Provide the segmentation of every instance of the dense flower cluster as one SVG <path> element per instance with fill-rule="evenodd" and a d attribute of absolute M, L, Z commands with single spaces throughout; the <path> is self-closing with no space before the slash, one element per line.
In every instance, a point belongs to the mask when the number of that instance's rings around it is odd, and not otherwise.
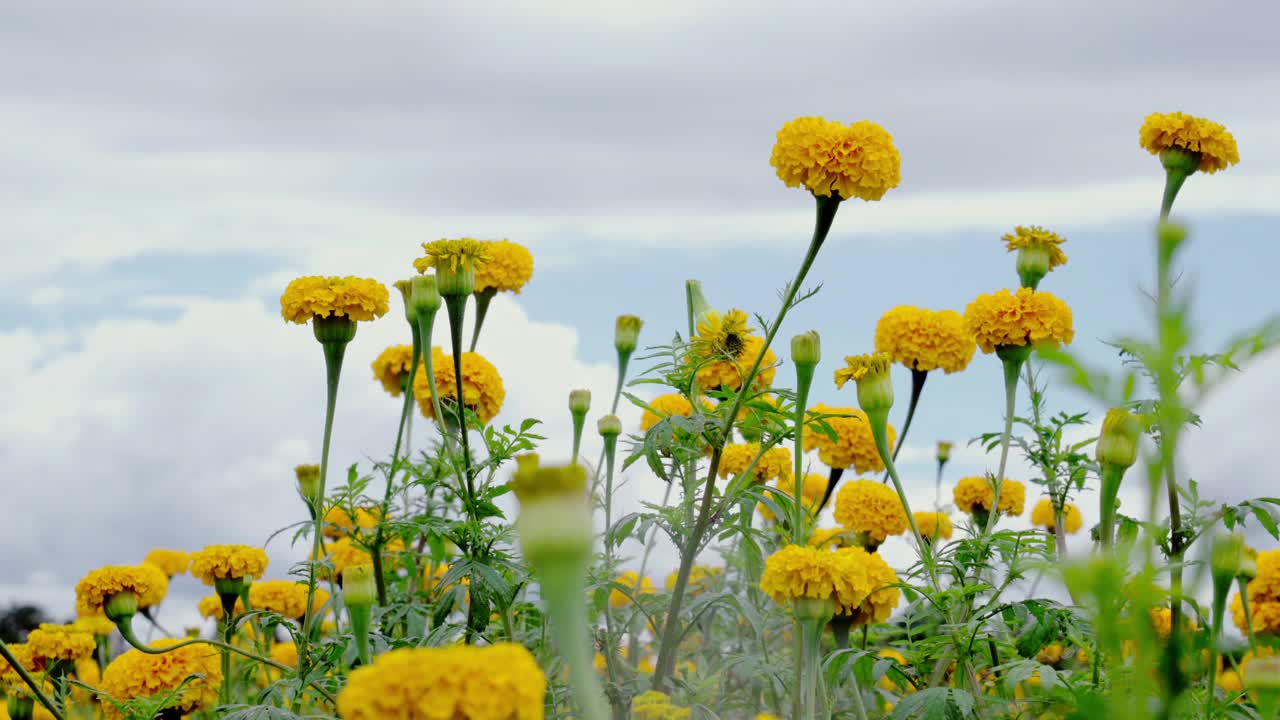
<path fill-rule="evenodd" d="M 500 411 L 506 395 L 502 379 L 495 367 L 479 353 L 465 352 L 462 357 L 464 405 L 476 414 L 482 423 L 489 423 Z M 438 395 L 442 404 L 455 402 L 457 398 L 456 379 L 453 356 L 445 354 L 439 347 L 432 347 L 432 361 Z M 434 410 L 426 372 L 419 372 L 414 379 L 414 396 L 424 417 L 434 418 Z M 446 406 L 443 410 L 447 418 L 451 414 L 450 409 Z"/>
<path fill-rule="evenodd" d="M 265 610 L 277 613 L 288 618 L 302 618 L 306 613 L 306 601 L 309 587 L 304 583 L 287 580 L 267 580 L 253 583 L 249 589 L 249 604 L 256 610 Z M 317 612 L 329 599 L 329 593 L 322 588 L 316 587 L 312 607 Z"/>
<path fill-rule="evenodd" d="M 818 117 L 800 117 L 788 122 L 778 131 L 770 162 L 780 179 L 789 187 L 805 187 L 817 196 L 831 196 L 835 194 L 844 199 L 857 197 L 870 201 L 880 200 L 888 190 L 898 186 L 901 181 L 900 156 L 889 133 L 878 124 L 863 120 L 848 125 Z"/>
<path fill-rule="evenodd" d="M 655 590 L 653 583 L 647 576 L 639 576 L 637 572 L 628 570 L 616 577 L 613 582 L 618 585 L 630 591 L 626 592 L 616 587 L 611 590 L 609 597 L 610 605 L 617 608 L 629 606 L 632 602 L 632 598 L 640 595 L 653 594 Z"/>
<path fill-rule="evenodd" d="M 148 654 L 136 649 L 130 650 L 112 661 L 102 673 L 101 689 L 117 700 L 122 701 L 171 693 L 181 687 L 172 697 L 166 706 L 187 714 L 212 707 L 217 703 L 219 689 L 223 679 L 218 650 L 207 645 L 197 644 L 186 646 L 160 654 Z M 150 643 L 149 647 L 160 649 L 179 644 L 177 639 L 163 639 Z M 109 719 L 123 717 L 120 712 L 112 703 L 102 703 Z"/>
<path fill-rule="evenodd" d="M 1001 237 L 1010 253 L 1026 248 L 1040 248 L 1047 250 L 1050 270 L 1067 263 L 1067 257 L 1059 246 L 1066 240 L 1056 233 L 1041 227 L 1034 226 L 1017 226 L 1014 231 Z"/>
<path fill-rule="evenodd" d="M 265 551 L 259 548 L 243 545 L 210 545 L 199 551 L 192 554 L 191 573 L 208 585 L 213 585 L 217 579 L 261 578 L 266 569 L 268 561 Z"/>
<path fill-rule="evenodd" d="M 344 316 L 356 321 L 370 321 L 385 314 L 389 308 L 389 294 L 387 288 L 376 280 L 353 277 L 335 277 L 307 276 L 298 278 L 290 282 L 280 300 L 282 316 L 286 321 L 304 324 L 316 317 Z"/>
<path fill-rule="evenodd" d="M 190 565 L 190 556 L 187 552 L 167 549 L 153 549 L 144 557 L 144 563 L 153 565 L 159 568 L 170 578 L 185 573 Z"/>
<path fill-rule="evenodd" d="M 833 407 L 820 403 L 811 407 L 808 412 L 813 417 L 805 428 L 803 448 L 807 452 L 816 449 L 822 462 L 833 468 L 852 468 L 859 473 L 882 472 L 885 467 L 876 447 L 869 420 L 863 410 L 846 407 Z M 891 450 L 896 440 L 896 431 L 890 423 L 887 432 L 889 445 Z M 822 423 L 826 423 L 835 432 L 836 438 L 832 439 L 822 430 Z M 845 417 L 827 417 L 820 420 L 815 418 L 823 415 L 837 415 Z"/>
<path fill-rule="evenodd" d="M 101 614 L 107 599 L 114 595 L 128 592 L 140 597 L 153 592 L 154 575 L 137 566 L 106 566 L 91 571 L 76 584 L 77 615 L 90 616 Z"/>
<path fill-rule="evenodd" d="M 410 720 L 541 720 L 544 715 L 545 677 L 529 650 L 511 643 L 499 643 L 486 647 L 460 645 L 434 648 L 401 648 L 379 655 L 371 665 L 354 669 L 337 699 L 339 714 L 346 720 L 380 720 L 387 718 Z"/>
<path fill-rule="evenodd" d="M 532 253 L 523 245 L 506 240 L 483 242 L 483 250 L 486 260 L 477 266 L 475 278 L 475 290 L 479 292 L 490 290 L 519 294 L 521 290 L 531 279 L 534 271 L 534 259 Z"/>
<path fill-rule="evenodd" d="M 777 479 L 790 480 L 793 473 L 792 455 L 787 447 L 775 446 L 765 451 L 756 464 L 753 473 L 756 482 L 766 482 Z M 761 447 L 759 443 L 736 443 L 725 446 L 718 471 L 721 478 L 737 477 L 745 472 L 760 453 Z"/>
<path fill-rule="evenodd" d="M 1031 524 L 1041 527 L 1052 533 L 1055 529 L 1055 516 L 1052 501 L 1048 498 L 1041 498 L 1033 508 L 1031 516 Z M 1083 523 L 1082 515 L 1079 509 L 1075 504 L 1068 502 L 1063 505 L 1062 509 L 1064 520 L 1064 530 L 1066 534 L 1073 534 L 1080 530 Z"/>
<path fill-rule="evenodd" d="M 940 369 L 949 374 L 964 370 L 972 359 L 976 349 L 975 343 L 966 326 L 963 316 L 952 310 L 933 311 L 928 309 L 903 305 L 889 310 L 878 321 L 875 333 L 875 352 L 888 354 L 893 360 L 911 369 L 925 372 Z"/>
<path fill-rule="evenodd" d="M 1231 610 L 1235 624 L 1242 634 L 1247 634 L 1250 618 L 1253 632 L 1257 635 L 1280 635 L 1280 549 L 1259 552 L 1256 559 L 1257 576 L 1248 582 L 1246 587 L 1249 603 L 1249 619 L 1246 618 L 1244 606 L 1240 593 L 1236 593 L 1231 604 Z"/>
<path fill-rule="evenodd" d="M 1048 292 L 1020 288 L 1014 294 L 1005 288 L 993 294 L 980 295 L 966 307 L 965 316 L 967 328 L 983 352 L 990 353 L 1001 347 L 1069 344 L 1074 338 L 1072 310 L 1065 302 Z"/>
<path fill-rule="evenodd" d="M 1157 155 L 1169 148 L 1180 148 L 1199 154 L 1198 171 L 1212 174 L 1240 161 L 1236 140 L 1231 133 L 1221 124 L 1179 112 L 1169 113 L 1154 113 L 1146 117 L 1140 131 L 1140 145 L 1151 153 Z"/>
<path fill-rule="evenodd" d="M 914 512 L 913 516 L 921 536 L 927 541 L 948 540 L 953 536 L 953 523 L 947 514 L 939 512 Z"/>
<path fill-rule="evenodd" d="M 803 491 L 803 505 L 811 516 L 817 511 L 818 505 L 824 496 L 828 483 L 828 477 L 815 473 L 809 473 L 804 476 Z M 796 497 L 796 483 L 793 477 L 793 472 L 789 471 L 775 482 L 778 491 L 793 499 Z M 768 505 L 762 502 L 758 506 L 758 510 L 764 520 L 771 521 L 775 519 L 775 515 Z"/>
<path fill-rule="evenodd" d="M 43 662 L 49 664 L 59 661 L 73 662 L 91 656 L 96 647 L 93 635 L 84 629 L 69 625 L 42 624 L 28 634 L 27 645 L 37 663 Z"/>
<path fill-rule="evenodd" d="M 986 477 L 965 477 L 958 481 L 953 491 L 953 497 L 956 505 L 961 511 L 972 514 L 977 509 L 990 511 L 995 489 Z M 1015 480 L 1005 479 L 1002 486 L 998 512 L 1014 516 L 1021 515 L 1024 509 L 1025 499 L 1025 484 Z"/>
<path fill-rule="evenodd" d="M 375 359 L 371 365 L 374 377 L 392 397 L 399 397 L 403 391 L 402 384 L 411 370 L 414 354 L 412 345 L 401 344 L 387 347 Z"/>
<path fill-rule="evenodd" d="M 875 480 L 857 479 L 845 483 L 837 493 L 834 514 L 835 520 L 853 533 L 865 533 L 874 544 L 882 543 L 889 535 L 900 535 L 908 529 L 909 523 L 901 500 L 893 488 Z"/>

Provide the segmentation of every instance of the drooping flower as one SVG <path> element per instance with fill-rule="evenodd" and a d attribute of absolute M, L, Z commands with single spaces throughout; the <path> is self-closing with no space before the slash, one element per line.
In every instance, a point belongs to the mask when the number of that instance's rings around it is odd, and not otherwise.
<path fill-rule="evenodd" d="M 375 280 L 349 276 L 342 277 L 304 276 L 291 281 L 281 297 L 281 313 L 286 321 L 304 325 L 316 317 L 344 316 L 356 321 L 370 321 L 385 314 L 389 308 L 389 292 L 383 284 Z"/>
<path fill-rule="evenodd" d="M 59 661 L 72 663 L 92 655 L 96 647 L 94 636 L 84 629 L 71 625 L 61 625 L 42 623 L 28 634 L 26 643 L 36 662 L 48 665 Z"/>
<path fill-rule="evenodd" d="M 186 646 L 160 654 L 148 654 L 136 649 L 129 650 L 111 662 L 102 673 L 101 689 L 118 701 L 172 694 L 164 707 L 173 708 L 184 715 L 215 706 L 223 679 L 218 650 L 207 645 L 196 644 Z M 180 643 L 178 639 L 163 639 L 150 643 L 150 648 L 162 649 Z M 102 707 L 109 718 L 120 718 L 123 714 L 111 703 L 103 702 Z"/>
<path fill-rule="evenodd" d="M 965 316 L 967 328 L 983 352 L 991 353 L 1002 347 L 1012 347 L 1069 344 L 1074 338 L 1073 320 L 1070 306 L 1050 293 L 1020 287 L 1014 294 L 1005 288 L 993 294 L 980 295 L 966 307 Z"/>
<path fill-rule="evenodd" d="M 76 589 L 77 603 L 77 614 L 84 616 L 91 616 L 101 614 L 108 599 L 117 594 L 131 593 L 138 598 L 153 592 L 154 575 L 137 566 L 105 566 L 91 571 L 77 583 Z"/>
<path fill-rule="evenodd" d="M 966 326 L 962 315 L 952 310 L 933 311 L 928 309 L 903 305 L 889 310 L 878 321 L 875 334 L 875 351 L 889 355 L 894 361 L 914 370 L 925 372 L 940 369 L 949 374 L 965 370 L 976 350 L 975 343 Z"/>
<path fill-rule="evenodd" d="M 462 357 L 464 405 L 478 416 L 482 423 L 488 423 L 500 412 L 505 398 L 505 390 L 502 379 L 495 367 L 479 353 L 465 352 Z M 446 418 L 452 415 L 450 408 L 457 398 L 456 380 L 453 355 L 447 355 L 437 346 L 432 351 L 432 362 L 439 396 Z M 425 371 L 414 377 L 414 393 L 423 417 L 434 418 L 434 410 Z"/>
<path fill-rule="evenodd" d="M 338 714 L 346 720 L 383 720 L 388 717 L 403 720 L 543 720 L 546 677 L 530 652 L 522 646 L 505 642 L 483 647 L 462 645 L 444 647 L 395 649 L 376 657 L 372 664 L 355 669 L 337 698 Z"/>
<path fill-rule="evenodd" d="M 949 540 L 953 533 L 953 525 L 948 515 L 940 512 L 915 512 L 913 515 L 918 529 L 923 539 L 928 541 Z"/>
<path fill-rule="evenodd" d="M 256 610 L 267 610 L 288 618 L 302 618 L 306 613 L 306 603 L 308 592 L 308 586 L 300 582 L 288 580 L 268 580 L 253 583 L 249 589 L 249 604 Z M 312 608 L 317 613 L 329 599 L 329 593 L 318 586 L 314 592 Z"/>
<path fill-rule="evenodd" d="M 867 577 L 866 593 L 856 602 L 844 596 L 837 596 L 837 612 L 851 617 L 853 626 L 886 622 L 899 603 L 902 591 L 897 587 L 898 579 L 894 571 L 881 556 L 858 547 L 849 547 L 836 550 L 835 554 L 841 562 L 858 568 L 858 575 Z"/>
<path fill-rule="evenodd" d="M 793 472 L 791 452 L 787 447 L 775 446 L 765 451 L 756 464 L 753 475 L 755 481 L 761 483 L 781 478 L 790 480 Z M 759 443 L 733 443 L 724 447 L 718 472 L 721 478 L 736 477 L 747 471 L 751 463 L 760 453 L 761 448 Z"/>
<path fill-rule="evenodd" d="M 878 200 L 901 181 L 900 156 L 889 133 L 876 123 L 863 120 L 848 125 L 818 117 L 800 117 L 788 122 L 778 131 L 770 162 L 780 179 L 789 187 L 805 187 L 817 196 L 839 195 L 843 200 L 858 197 L 868 201 Z"/>
<path fill-rule="evenodd" d="M 883 472 L 885 467 L 876 447 L 869 420 L 862 409 L 843 407 L 833 407 L 819 403 L 809 409 L 810 418 L 804 434 L 803 447 L 806 452 L 818 449 L 820 461 L 833 468 L 852 468 L 859 473 Z M 896 432 L 891 423 L 888 427 L 888 442 L 891 450 L 896 440 Z M 822 429 L 822 423 L 826 423 L 835 433 L 836 439 L 829 438 Z M 816 418 L 823 415 L 836 415 L 848 417 L 828 417 L 821 420 Z"/>
<path fill-rule="evenodd" d="M 678 393 L 669 393 L 657 397 L 648 402 L 651 409 L 645 408 L 641 420 L 641 430 L 646 432 L 667 417 L 676 416 L 690 417 L 693 412 L 693 406 L 684 396 Z"/>
<path fill-rule="evenodd" d="M 191 573 L 207 585 L 214 585 L 216 580 L 231 580 L 245 578 L 261 579 L 268 563 L 266 553 L 260 548 L 243 545 L 210 545 L 199 551 L 192 554 Z"/>
<path fill-rule="evenodd" d="M 614 583 L 629 589 L 629 593 L 615 587 L 611 590 L 609 598 L 611 606 L 618 608 L 626 607 L 630 605 L 634 596 L 653 594 L 655 589 L 651 580 L 646 576 L 640 577 L 636 571 L 629 570 L 622 573 L 614 579 Z"/>
<path fill-rule="evenodd" d="M 1055 532 L 1055 516 L 1052 501 L 1048 498 L 1041 498 L 1033 508 L 1031 518 L 1031 524 L 1045 528 L 1049 532 Z M 1064 528 L 1065 534 L 1074 534 L 1081 528 L 1083 521 L 1080 510 L 1075 504 L 1068 502 L 1063 504 Z"/>
<path fill-rule="evenodd" d="M 403 384 L 408 378 L 414 358 L 413 345 L 393 345 L 383 350 L 371 364 L 374 377 L 392 397 L 400 397 L 403 391 Z"/>
<path fill-rule="evenodd" d="M 1155 156 L 1171 148 L 1179 148 L 1198 154 L 1198 171 L 1211 174 L 1238 163 L 1240 159 L 1236 142 L 1231 133 L 1221 124 L 1180 112 L 1170 113 L 1154 113 L 1146 117 L 1140 130 L 1140 145 Z"/>
<path fill-rule="evenodd" d="M 818 505 L 824 496 L 828 481 L 826 476 L 815 473 L 805 474 L 802 503 L 811 517 L 818 508 Z M 775 483 L 777 490 L 795 500 L 797 483 L 793 479 L 793 470 L 778 478 Z M 768 505 L 762 502 L 757 508 L 762 518 L 768 521 L 776 520 L 775 515 Z"/>
<path fill-rule="evenodd" d="M 834 514 L 835 520 L 853 533 L 865 533 L 873 544 L 878 545 L 891 535 L 900 535 L 908 530 L 909 524 L 901 500 L 893 488 L 874 480 L 858 479 L 844 483 L 837 494 Z"/>
<path fill-rule="evenodd" d="M 990 512 L 995 490 L 986 477 L 965 477 L 958 481 L 953 492 L 954 501 L 961 511 L 971 514 L 977 509 Z M 1005 479 L 1002 485 L 999 506 L 999 513 L 1015 516 L 1021 515 L 1024 509 L 1025 497 L 1025 484 L 1015 480 Z"/>
<path fill-rule="evenodd" d="M 530 280 L 534 271 L 534 259 L 532 253 L 523 245 L 506 240 L 483 242 L 483 252 L 487 259 L 478 265 L 476 271 L 475 292 L 490 290 L 519 294 L 522 289 Z"/>
<path fill-rule="evenodd" d="M 1017 226 L 1014 231 L 1001 236 L 1008 252 L 1015 252 L 1025 249 L 1038 249 L 1047 252 L 1048 271 L 1067 263 L 1067 257 L 1059 246 L 1065 242 L 1065 238 L 1052 231 L 1038 226 Z"/>
<path fill-rule="evenodd" d="M 190 563 L 190 557 L 188 553 L 182 551 L 165 549 L 153 549 L 144 557 L 144 563 L 150 564 L 160 568 L 169 578 L 186 573 Z"/>

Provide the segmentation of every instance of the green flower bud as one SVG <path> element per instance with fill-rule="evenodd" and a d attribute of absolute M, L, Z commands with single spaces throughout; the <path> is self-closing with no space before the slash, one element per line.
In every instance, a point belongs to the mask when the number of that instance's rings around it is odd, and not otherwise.
<path fill-rule="evenodd" d="M 570 391 L 569 398 L 569 408 L 571 413 L 575 416 L 582 416 L 587 414 L 590 410 L 591 394 L 589 390 L 581 389 Z"/>
<path fill-rule="evenodd" d="M 537 569 L 566 562 L 576 567 L 584 565 L 590 557 L 594 540 L 591 513 L 585 494 L 579 493 L 568 494 L 555 493 L 521 498 L 520 511 L 515 524 L 522 552 L 527 560 Z"/>
<path fill-rule="evenodd" d="M 939 464 L 944 464 L 950 460 L 953 443 L 944 441 L 938 441 L 936 451 L 936 459 Z"/>
<path fill-rule="evenodd" d="M 1041 245 L 1030 245 L 1019 248 L 1016 258 L 1016 270 L 1024 288 L 1037 289 L 1038 284 L 1051 269 L 1051 251 L 1049 246 Z"/>
<path fill-rule="evenodd" d="M 1096 458 L 1102 465 L 1111 465 L 1124 469 L 1131 467 L 1136 461 L 1139 441 L 1143 429 L 1139 416 L 1127 410 L 1117 408 L 1108 411 L 1103 420 L 1101 432 L 1095 447 Z"/>
<path fill-rule="evenodd" d="M 599 434 L 604 437 L 616 437 L 620 435 L 622 431 L 622 424 L 619 418 L 615 415 L 605 415 L 599 419 L 597 425 Z"/>
<path fill-rule="evenodd" d="M 798 366 L 803 365 L 811 367 L 816 366 L 821 360 L 820 335 L 815 331 L 809 331 L 795 336 L 791 342 L 791 349 L 792 361 Z"/>
<path fill-rule="evenodd" d="M 695 330 L 701 322 L 715 312 L 703 294 L 701 282 L 693 279 L 686 281 L 687 296 L 693 318 L 693 322 Z"/>
<path fill-rule="evenodd" d="M 346 607 L 369 607 L 373 605 L 377 598 L 376 586 L 372 564 L 359 564 L 344 568 L 342 574 L 343 599 Z"/>
<path fill-rule="evenodd" d="M 299 493 L 308 504 L 314 505 L 318 499 L 320 488 L 320 469 L 318 465 L 310 464 L 297 465 L 295 471 Z"/>
<path fill-rule="evenodd" d="M 836 387 L 842 387 L 850 379 L 856 381 L 860 408 L 870 415 L 886 413 L 893 406 L 894 394 L 890 373 L 891 359 L 885 352 L 866 355 L 849 356 L 845 358 L 848 367 L 837 370 L 835 376 Z"/>
<path fill-rule="evenodd" d="M 411 280 L 398 280 L 393 283 L 396 288 L 401 294 L 405 309 L 405 315 L 408 322 L 411 326 L 415 326 L 417 322 L 417 313 L 416 308 L 411 301 L 412 284 Z"/>
<path fill-rule="evenodd" d="M 138 598 L 131 590 L 110 595 L 105 601 L 104 608 L 105 615 L 114 622 L 118 623 L 122 620 L 130 618 L 138 612 Z"/>
<path fill-rule="evenodd" d="M 1238 576 L 1245 561 L 1245 552 L 1246 548 L 1244 537 L 1237 533 L 1219 533 L 1214 538 L 1211 551 L 1211 570 L 1216 583 L 1229 584 Z"/>
<path fill-rule="evenodd" d="M 615 347 L 618 353 L 629 354 L 635 350 L 638 344 L 638 336 L 644 322 L 638 317 L 631 315 L 621 315 L 617 318 L 615 330 Z"/>
<path fill-rule="evenodd" d="M 435 275 L 422 275 L 414 277 L 411 281 L 410 302 L 414 309 L 415 314 L 420 317 L 433 317 L 442 305 L 442 298 L 437 286 L 437 279 Z"/>

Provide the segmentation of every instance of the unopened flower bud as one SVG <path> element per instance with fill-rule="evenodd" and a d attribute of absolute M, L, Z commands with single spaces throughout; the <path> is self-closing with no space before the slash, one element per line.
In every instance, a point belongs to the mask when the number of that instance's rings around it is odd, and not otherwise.
<path fill-rule="evenodd" d="M 104 613 L 111 620 L 117 623 L 132 616 L 138 612 L 138 600 L 136 594 L 131 591 L 126 591 L 113 594 L 105 599 L 104 606 Z"/>
<path fill-rule="evenodd" d="M 1228 584 L 1234 581 L 1239 574 L 1245 559 L 1245 544 L 1243 536 L 1237 533 L 1219 533 L 1214 538 L 1211 551 L 1211 570 L 1216 583 Z"/>
<path fill-rule="evenodd" d="M 936 451 L 936 459 L 939 464 L 944 464 L 950 460 L 953 443 L 944 441 L 938 441 Z"/>
<path fill-rule="evenodd" d="M 849 379 L 857 382 L 857 395 L 861 409 L 870 415 L 876 413 L 886 413 L 893 405 L 894 395 L 890 372 L 891 358 L 885 352 L 866 355 L 850 356 L 845 358 L 847 367 L 835 371 L 835 380 L 837 387 L 842 387 Z"/>
<path fill-rule="evenodd" d="M 574 416 L 585 415 L 590 411 L 591 395 L 589 390 L 582 389 L 574 390 L 569 393 L 569 409 Z"/>
<path fill-rule="evenodd" d="M 812 367 L 817 365 L 820 361 L 821 356 L 820 337 L 816 331 L 810 331 L 794 336 L 791 342 L 791 349 L 792 361 L 798 366 L 802 365 Z"/>
<path fill-rule="evenodd" d="M 615 330 L 615 347 L 618 353 L 629 354 L 635 350 L 638 344 L 638 336 L 643 324 L 642 318 L 632 315 L 621 315 L 617 318 Z"/>
<path fill-rule="evenodd" d="M 438 311 L 442 304 L 442 298 L 437 286 L 437 280 L 435 275 L 421 275 L 415 277 L 411 280 L 410 301 L 417 316 L 430 318 Z"/>
<path fill-rule="evenodd" d="M 1138 444 L 1142 429 L 1140 418 L 1130 411 L 1116 408 L 1108 411 L 1103 420 L 1101 432 L 1095 447 L 1095 454 L 1099 463 L 1125 469 L 1130 468 L 1137 460 Z"/>
<path fill-rule="evenodd" d="M 368 564 L 350 565 L 343 569 L 342 576 L 343 600 L 346 607 L 368 607 L 373 605 L 377 597 L 375 580 L 372 565 Z"/>
<path fill-rule="evenodd" d="M 593 540 L 590 506 L 586 494 L 586 471 L 579 464 L 562 466 L 548 466 L 531 469 L 524 467 L 518 469 L 510 484 L 520 502 L 520 511 L 516 524 L 522 550 L 525 556 L 536 568 L 547 563 L 571 562 L 577 564 L 584 563 L 591 552 Z"/>
<path fill-rule="evenodd" d="M 693 319 L 693 325 L 695 329 L 706 319 L 715 312 L 704 296 L 700 281 L 690 279 L 686 283 L 688 301 Z"/>
<path fill-rule="evenodd" d="M 412 284 L 411 280 L 398 280 L 393 283 L 396 288 L 401 294 L 404 305 L 406 319 L 411 326 L 416 326 L 417 320 L 417 313 L 416 308 L 411 301 Z"/>
<path fill-rule="evenodd" d="M 605 415 L 599 419 L 597 425 L 599 434 L 604 437 L 616 437 L 622 433 L 622 424 L 619 418 L 615 415 Z"/>
<path fill-rule="evenodd" d="M 1030 245 L 1019 248 L 1016 259 L 1016 270 L 1019 276 L 1022 287 L 1029 288 L 1034 290 L 1051 269 L 1051 251 L 1049 247 L 1044 245 Z"/>
<path fill-rule="evenodd" d="M 320 466 L 313 464 L 303 464 L 296 466 L 295 471 L 299 493 L 308 504 L 315 505 L 320 492 Z"/>

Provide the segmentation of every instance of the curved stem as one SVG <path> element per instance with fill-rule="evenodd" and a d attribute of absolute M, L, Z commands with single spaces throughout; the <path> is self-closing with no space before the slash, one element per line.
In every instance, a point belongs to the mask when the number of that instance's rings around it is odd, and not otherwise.
<path fill-rule="evenodd" d="M 1004 429 L 1002 434 L 1000 459 L 996 476 L 993 482 L 994 489 L 992 503 L 983 531 L 983 535 L 989 535 L 993 530 L 999 515 L 999 502 L 1007 464 L 1016 404 L 1016 392 L 1022 363 L 1025 362 L 1026 353 L 1011 353 L 1006 357 L 1002 357 L 1006 400 Z"/>
<path fill-rule="evenodd" d="M 584 619 L 582 604 L 583 583 L 580 569 L 571 562 L 555 562 L 539 569 L 540 588 L 558 647 L 569 668 L 569 680 L 582 717 L 588 720 L 605 720 L 609 717 L 592 663 L 591 642 Z"/>
<path fill-rule="evenodd" d="M 901 431 L 897 436 L 891 457 L 895 460 L 905 443 L 905 439 L 910 428 L 929 372 L 912 369 L 912 386 L 907 413 Z M 889 475 L 887 471 L 882 481 L 888 483 Z"/>
<path fill-rule="evenodd" d="M 40 685 L 10 651 L 6 643 L 0 638 L 0 655 L 15 671 L 31 691 L 37 700 L 58 720 L 64 720 L 63 714 L 54 704 L 43 691 Z"/>
<path fill-rule="evenodd" d="M 815 517 L 823 511 L 833 494 L 835 487 L 843 475 L 845 468 L 832 467 L 829 471 L 828 483 L 822 498 L 815 511 Z"/>
<path fill-rule="evenodd" d="M 474 352 L 477 346 L 479 336 L 491 302 L 497 292 L 493 287 L 482 291 L 476 291 L 474 295 L 476 302 L 476 316 L 473 333 L 470 345 L 470 351 Z"/>

